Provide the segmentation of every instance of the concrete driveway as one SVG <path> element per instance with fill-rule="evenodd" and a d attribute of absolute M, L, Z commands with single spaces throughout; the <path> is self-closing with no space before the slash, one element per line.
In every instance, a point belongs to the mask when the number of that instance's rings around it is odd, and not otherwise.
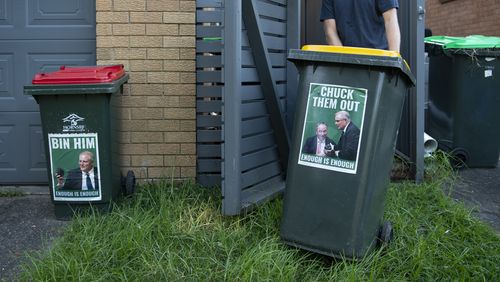
<path fill-rule="evenodd" d="M 54 209 L 48 191 L 48 187 L 32 188 L 31 195 L 12 197 L 0 197 L 0 281 L 11 281 L 15 279 L 20 271 L 19 266 L 26 258 L 24 252 L 35 250 L 48 249 L 53 238 L 61 234 L 64 228 L 69 222 L 57 220 L 54 215 Z M 3 187 L 0 191 L 6 191 Z"/>

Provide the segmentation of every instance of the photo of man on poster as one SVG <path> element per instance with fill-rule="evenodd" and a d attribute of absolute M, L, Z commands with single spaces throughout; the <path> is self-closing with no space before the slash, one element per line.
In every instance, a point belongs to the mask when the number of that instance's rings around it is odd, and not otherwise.
<path fill-rule="evenodd" d="M 309 137 L 306 141 L 302 149 L 302 152 L 308 154 L 314 154 L 318 156 L 325 156 L 325 147 L 327 148 L 335 145 L 335 142 L 327 136 L 328 132 L 328 125 L 324 122 L 318 122 L 316 125 L 316 135 Z"/>
<path fill-rule="evenodd" d="M 334 119 L 337 128 L 341 131 L 341 135 L 337 145 L 332 148 L 332 150 L 325 150 L 326 156 L 337 157 L 341 159 L 356 161 L 358 146 L 359 143 L 360 131 L 358 127 L 351 121 L 349 113 L 346 111 L 340 111 L 335 114 Z"/>
<path fill-rule="evenodd" d="M 61 169 L 57 169 L 56 173 L 57 183 L 57 190 L 77 190 L 81 191 L 94 190 L 99 190 L 98 170 L 94 165 L 94 154 L 89 151 L 84 151 L 79 154 L 79 167 L 69 171 L 67 176 L 64 181 L 64 171 Z"/>

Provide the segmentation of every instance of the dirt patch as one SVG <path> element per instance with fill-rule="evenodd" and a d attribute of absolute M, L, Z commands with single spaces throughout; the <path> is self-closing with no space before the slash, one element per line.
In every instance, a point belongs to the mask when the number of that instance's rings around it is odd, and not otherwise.
<path fill-rule="evenodd" d="M 61 233 L 68 222 L 57 220 L 54 214 L 54 208 L 49 195 L 32 195 L 9 197 L 0 197 L 0 273 L 1 281 L 9 281 L 16 280 L 20 270 L 19 267 L 22 262 L 26 260 L 25 252 L 36 250 L 47 249 L 53 239 Z"/>

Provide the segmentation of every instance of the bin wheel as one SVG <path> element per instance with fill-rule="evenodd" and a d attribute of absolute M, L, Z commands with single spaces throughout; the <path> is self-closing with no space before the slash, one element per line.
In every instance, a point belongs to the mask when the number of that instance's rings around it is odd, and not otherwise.
<path fill-rule="evenodd" d="M 134 172 L 130 170 L 127 173 L 126 177 L 123 177 L 122 180 L 123 192 L 125 196 L 127 196 L 133 194 L 135 191 L 136 182 L 136 178 Z"/>
<path fill-rule="evenodd" d="M 453 149 L 450 153 L 451 157 L 450 160 L 451 164 L 454 169 L 460 169 L 465 168 L 467 163 L 469 159 L 469 155 L 467 150 L 462 148 L 455 148 L 457 149 Z"/>
<path fill-rule="evenodd" d="M 379 230 L 378 241 L 379 245 L 381 246 L 389 244 L 393 239 L 393 229 L 392 224 L 388 221 L 387 221 L 383 223 Z"/>

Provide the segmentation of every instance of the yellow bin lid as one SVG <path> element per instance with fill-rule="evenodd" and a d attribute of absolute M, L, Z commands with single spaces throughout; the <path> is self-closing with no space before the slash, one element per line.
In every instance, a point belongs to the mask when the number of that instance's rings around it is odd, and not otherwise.
<path fill-rule="evenodd" d="M 300 50 L 294 49 L 289 50 L 288 60 L 295 61 L 299 60 L 336 63 L 389 67 L 400 69 L 406 76 L 410 80 L 411 84 L 415 85 L 415 79 L 407 63 L 398 52 L 379 49 L 352 47 L 321 45 L 305 45 Z"/>
<path fill-rule="evenodd" d="M 359 55 L 375 56 L 396 57 L 401 57 L 399 53 L 395 51 L 391 51 L 379 49 L 366 48 L 354 47 L 334 46 L 326 45 L 304 45 L 301 49 L 305 51 L 325 52 L 332 53 L 352 54 Z"/>

